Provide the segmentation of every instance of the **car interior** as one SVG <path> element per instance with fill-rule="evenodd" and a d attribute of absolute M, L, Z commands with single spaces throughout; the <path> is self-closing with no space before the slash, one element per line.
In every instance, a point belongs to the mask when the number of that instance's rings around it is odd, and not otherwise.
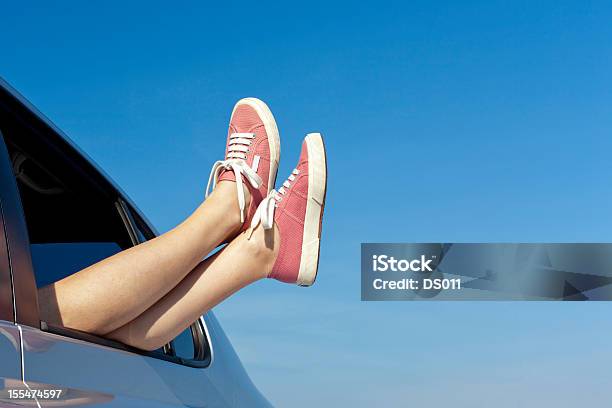
<path fill-rule="evenodd" d="M 14 138 L 15 132 L 3 131 L 19 190 L 29 235 L 36 279 L 39 287 L 52 283 L 72 274 L 85 267 L 133 245 L 130 235 L 122 219 L 114 197 L 110 197 L 79 169 L 73 167 L 55 151 L 42 143 L 30 142 L 27 137 Z"/>

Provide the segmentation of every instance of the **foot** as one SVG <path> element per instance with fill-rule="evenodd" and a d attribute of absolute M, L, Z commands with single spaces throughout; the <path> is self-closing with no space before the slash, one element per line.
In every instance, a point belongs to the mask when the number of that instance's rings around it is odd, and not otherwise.
<path fill-rule="evenodd" d="M 296 168 L 278 191 L 272 191 L 261 203 L 251 223 L 252 230 L 261 223 L 264 229 L 271 229 L 276 225 L 280 241 L 277 257 L 269 277 L 288 283 L 295 283 L 301 286 L 311 286 L 316 279 L 319 257 L 321 229 L 326 189 L 326 156 L 322 136 L 318 133 L 312 133 L 307 135 L 303 143 L 300 159 Z"/>
<path fill-rule="evenodd" d="M 240 232 L 247 228 L 259 204 L 270 192 L 275 184 L 280 154 L 280 141 L 278 129 L 274 118 L 268 106 L 261 100 L 254 98 L 244 98 L 237 102 L 233 109 L 230 121 L 226 145 L 225 160 L 218 161 L 213 165 L 206 191 L 207 198 L 212 183 L 213 190 L 218 181 L 230 181 L 236 183 L 241 226 Z"/>

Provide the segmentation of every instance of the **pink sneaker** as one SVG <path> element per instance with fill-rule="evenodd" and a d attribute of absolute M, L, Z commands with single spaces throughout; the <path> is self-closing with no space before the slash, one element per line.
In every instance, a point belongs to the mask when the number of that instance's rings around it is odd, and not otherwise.
<path fill-rule="evenodd" d="M 301 286 L 311 286 L 316 279 L 320 248 L 320 238 L 326 190 L 326 156 L 322 136 L 318 133 L 312 133 L 307 135 L 302 146 L 301 155 L 297 166 L 288 179 L 278 191 L 273 191 L 263 200 L 251 222 L 252 230 L 261 222 L 264 229 L 271 229 L 275 223 L 279 231 L 280 237 L 280 246 L 277 258 L 269 277 L 288 283 L 295 283 Z"/>
<path fill-rule="evenodd" d="M 261 100 L 254 98 L 245 98 L 238 101 L 234 107 L 230 120 L 226 146 L 225 160 L 215 162 L 212 168 L 206 190 L 206 197 L 208 197 L 211 184 L 213 189 L 218 181 L 225 180 L 235 181 L 237 190 L 240 214 L 243 227 L 241 231 L 246 229 L 256 210 L 261 201 L 269 194 L 275 184 L 280 155 L 280 141 L 278 129 L 274 118 L 268 106 Z M 249 208 L 245 209 L 244 182 L 251 193 L 251 200 Z"/>

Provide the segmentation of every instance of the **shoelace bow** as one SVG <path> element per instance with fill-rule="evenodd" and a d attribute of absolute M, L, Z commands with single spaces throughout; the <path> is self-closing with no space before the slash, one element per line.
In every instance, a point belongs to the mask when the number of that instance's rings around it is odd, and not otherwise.
<path fill-rule="evenodd" d="M 275 209 L 291 185 L 291 184 L 299 174 L 299 170 L 294 169 L 291 174 L 278 191 L 272 190 L 262 201 L 258 207 L 251 222 L 249 236 L 248 235 L 249 240 L 253 231 L 260 223 L 265 230 L 271 229 L 273 226 Z"/>
<path fill-rule="evenodd" d="M 253 163 L 253 168 L 248 165 L 245 161 L 252 141 L 256 135 L 252 133 L 232 133 L 229 138 L 228 148 L 228 152 L 225 160 L 215 162 L 211 170 L 206 190 L 205 197 L 209 197 L 211 184 L 213 190 L 216 184 L 219 175 L 223 170 L 233 171 L 235 176 L 241 220 L 242 224 L 244 221 L 245 199 L 243 181 L 241 176 L 244 175 L 249 184 L 255 188 L 259 188 L 262 184 L 262 180 L 256 172 L 258 161 Z"/>

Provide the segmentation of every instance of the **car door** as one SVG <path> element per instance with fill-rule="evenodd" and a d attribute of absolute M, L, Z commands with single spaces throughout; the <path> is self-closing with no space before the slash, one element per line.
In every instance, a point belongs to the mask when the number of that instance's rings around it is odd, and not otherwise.
<path fill-rule="evenodd" d="M 14 323 L 12 288 L 10 277 L 8 249 L 5 237 L 2 204 L 0 200 L 0 402 L 9 406 L 16 405 L 17 402 L 14 397 L 13 392 L 18 389 L 23 388 L 21 372 L 21 359 L 20 334 L 18 328 Z"/>
<path fill-rule="evenodd" d="M 21 380 L 22 373 L 29 388 L 40 391 L 37 403 L 41 406 L 104 404 L 108 406 L 150 407 L 185 406 L 228 406 L 224 396 L 203 371 L 211 359 L 205 354 L 204 319 L 200 320 L 189 331 L 194 347 L 193 358 L 181 345 L 190 344 L 185 333 L 162 349 L 151 352 L 143 352 L 113 341 L 62 327 L 53 327 L 40 320 L 37 299 L 37 288 L 64 277 L 103 258 L 137 243 L 121 196 L 102 175 L 88 167 L 86 159 L 33 122 L 30 117 L 17 115 L 0 104 L 0 156 L 2 199 L 13 215 L 7 222 L 7 240 L 11 253 L 11 276 L 14 282 L 14 311 L 18 325 L 0 324 L 6 331 L 0 338 L 0 347 L 3 351 L 0 375 L 7 378 Z M 23 357 L 20 363 L 18 348 L 23 342 Z M 107 300 L 113 301 L 112 292 Z M 193 333 L 200 336 L 193 340 Z"/>

